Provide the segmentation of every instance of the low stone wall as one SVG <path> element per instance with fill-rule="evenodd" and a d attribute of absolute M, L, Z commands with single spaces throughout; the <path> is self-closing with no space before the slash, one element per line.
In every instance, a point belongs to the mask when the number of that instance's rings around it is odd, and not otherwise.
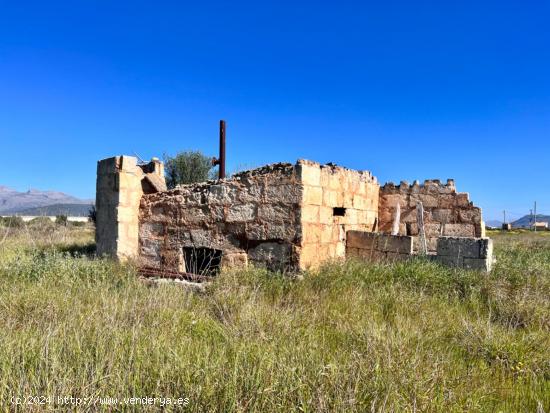
<path fill-rule="evenodd" d="M 453 237 L 440 237 L 437 243 L 437 252 L 436 261 L 440 263 L 448 266 L 486 271 L 490 271 L 493 259 L 493 246 L 491 238 L 475 238 Z"/>
<path fill-rule="evenodd" d="M 389 182 L 380 188 L 380 197 L 378 213 L 379 225 L 379 231 L 386 233 L 391 233 L 397 204 L 400 204 L 400 218 L 399 235 L 417 236 L 419 232 L 417 220 L 417 202 L 423 202 L 425 229 L 428 251 L 435 252 L 437 247 L 437 238 L 441 236 L 468 237 L 483 237 L 485 228 L 482 219 L 482 213 L 480 208 L 475 206 L 470 202 L 468 193 L 460 193 L 456 192 L 454 181 L 449 179 L 445 185 L 438 180 L 427 180 L 421 185 L 417 180 L 412 186 L 403 181 L 399 186 Z"/>
<path fill-rule="evenodd" d="M 359 231 L 347 231 L 346 256 L 360 258 L 370 261 L 388 261 L 405 260 L 417 255 L 414 246 L 416 238 L 411 236 L 392 235 Z M 432 254 L 427 257 L 446 266 L 490 272 L 493 259 L 493 249 L 492 240 L 487 238 L 441 237 L 437 241 L 437 255 Z"/>
<path fill-rule="evenodd" d="M 410 236 L 395 236 L 386 234 L 365 232 L 361 231 L 348 231 L 347 235 L 346 252 L 346 256 L 361 258 L 374 261 L 387 260 L 405 260 L 411 257 L 413 253 L 414 238 Z"/>
<path fill-rule="evenodd" d="M 225 180 L 180 186 L 172 190 L 143 196 L 139 210 L 139 254 L 142 265 L 170 271 L 191 272 L 203 272 L 189 266 L 191 258 L 186 256 L 192 253 L 221 254 L 220 266 L 242 266 L 250 263 L 282 270 L 297 267 L 299 251 L 297 247 L 301 238 L 300 209 L 302 197 L 302 189 L 293 165 L 281 163 L 238 174 Z"/>

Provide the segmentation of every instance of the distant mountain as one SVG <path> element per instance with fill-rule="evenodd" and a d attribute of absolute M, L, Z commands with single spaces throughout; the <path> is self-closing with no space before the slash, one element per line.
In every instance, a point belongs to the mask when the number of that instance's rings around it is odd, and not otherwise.
<path fill-rule="evenodd" d="M 486 221 L 486 226 L 496 228 L 501 228 L 502 224 L 502 222 L 498 220 L 490 220 Z"/>
<path fill-rule="evenodd" d="M 519 228 L 527 228 L 532 224 L 531 219 L 531 215 L 525 215 L 525 216 L 513 222 L 512 223 L 512 227 Z M 548 222 L 550 226 L 550 215 L 543 215 L 537 214 L 537 222 Z"/>
<path fill-rule="evenodd" d="M 71 216 L 88 216 L 89 211 L 91 207 L 91 204 L 56 204 L 40 207 L 36 207 L 18 211 L 15 215 L 28 216 L 56 216 L 60 215 Z"/>
<path fill-rule="evenodd" d="M 59 204 L 77 204 L 89 206 L 94 201 L 80 199 L 70 195 L 61 192 L 51 191 L 42 191 L 34 189 L 24 192 L 19 192 L 11 188 L 4 186 L 0 186 L 0 215 L 4 215 L 15 214 L 31 208 L 42 207 Z"/>

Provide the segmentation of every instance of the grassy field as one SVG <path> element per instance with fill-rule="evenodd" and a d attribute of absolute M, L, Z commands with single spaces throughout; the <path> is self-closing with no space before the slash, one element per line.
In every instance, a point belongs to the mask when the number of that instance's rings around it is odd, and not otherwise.
<path fill-rule="evenodd" d="M 386 266 L 352 262 L 328 265 L 299 281 L 258 270 L 225 273 L 202 293 L 193 293 L 174 285 L 151 287 L 138 280 L 132 267 L 91 258 L 93 233 L 89 228 L 40 227 L 0 230 L 0 411 L 125 411 L 144 410 L 123 397 L 187 398 L 185 407 L 164 406 L 157 399 L 148 411 L 364 412 L 433 412 L 550 412 L 550 233 L 533 234 L 517 233 L 503 235 L 495 233 L 497 264 L 491 275 L 446 269 L 422 260 Z M 77 405 L 59 397 L 90 398 L 95 405 Z M 116 406 L 101 404 L 109 396 L 123 403 Z M 24 404 L 31 395 L 38 404 Z"/>

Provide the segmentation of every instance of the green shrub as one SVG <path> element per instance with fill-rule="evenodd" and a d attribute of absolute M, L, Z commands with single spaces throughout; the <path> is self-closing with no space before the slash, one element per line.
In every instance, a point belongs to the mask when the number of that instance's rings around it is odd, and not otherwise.
<path fill-rule="evenodd" d="M 59 225 L 67 226 L 68 222 L 67 216 L 65 215 L 57 215 L 56 218 L 55 223 Z"/>
<path fill-rule="evenodd" d="M 178 185 L 183 184 L 187 184 L 206 181 L 213 178 L 212 167 L 212 158 L 206 156 L 198 151 L 186 151 L 178 153 L 174 158 L 165 154 L 164 161 L 165 165 L 166 181 L 168 188 L 173 188 Z"/>
<path fill-rule="evenodd" d="M 23 221 L 22 217 L 18 216 L 10 216 L 6 217 L 0 217 L 0 221 L 1 225 L 5 227 L 16 228 L 21 228 L 25 226 L 25 222 Z"/>

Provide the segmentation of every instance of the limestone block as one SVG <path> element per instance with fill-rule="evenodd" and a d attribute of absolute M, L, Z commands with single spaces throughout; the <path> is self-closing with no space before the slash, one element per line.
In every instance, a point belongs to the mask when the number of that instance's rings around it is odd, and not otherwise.
<path fill-rule="evenodd" d="M 228 208 L 226 218 L 226 222 L 245 222 L 254 220 L 256 213 L 256 209 L 255 205 L 251 204 L 245 204 L 243 205 L 233 205 Z"/>
<path fill-rule="evenodd" d="M 472 238 L 444 237 L 441 237 L 438 239 L 437 250 L 437 254 L 443 256 L 460 257 L 479 258 L 480 256 L 480 243 L 478 239 Z"/>
<path fill-rule="evenodd" d="M 249 203 L 259 203 L 263 201 L 264 197 L 267 197 L 265 187 L 261 184 L 256 184 L 249 187 L 245 186 L 239 187 L 236 194 L 237 198 L 235 202 L 244 204 Z M 279 190 L 277 185 L 272 187 L 277 189 L 275 190 L 271 190 L 272 193 L 271 198 L 277 198 L 283 195 L 283 191 Z"/>
<path fill-rule="evenodd" d="M 304 223 L 302 227 L 302 237 L 303 243 L 313 243 L 317 244 L 321 243 L 322 233 L 322 226 L 316 223 Z"/>
<path fill-rule="evenodd" d="M 345 216 L 341 218 L 345 224 L 357 224 L 358 222 L 358 215 L 357 210 L 356 210 L 352 208 L 347 208 L 346 211 Z"/>
<path fill-rule="evenodd" d="M 336 191 L 328 189 L 323 189 L 323 205 L 330 207 L 337 207 L 338 205 L 338 195 Z"/>
<path fill-rule="evenodd" d="M 438 208 L 445 209 L 451 209 L 455 207 L 455 195 L 449 194 L 442 194 L 438 196 Z"/>
<path fill-rule="evenodd" d="M 321 225 L 321 242 L 324 243 L 331 243 L 335 241 L 338 241 L 338 231 L 335 231 L 335 229 L 333 225 Z"/>
<path fill-rule="evenodd" d="M 206 201 L 210 204 L 218 204 L 227 205 L 231 204 L 236 203 L 240 192 L 237 187 L 225 184 L 219 184 L 215 185 L 211 185 L 208 189 Z M 192 196 L 194 201 L 197 203 L 203 203 L 201 198 L 203 198 L 201 193 L 194 193 Z"/>
<path fill-rule="evenodd" d="M 337 173 L 330 173 L 329 178 L 329 188 L 333 190 L 341 191 L 342 189 L 341 183 L 340 180 L 340 175 Z"/>
<path fill-rule="evenodd" d="M 275 200 L 278 202 L 286 204 L 300 204 L 302 199 L 302 189 L 299 185 L 295 184 L 273 185 L 269 184 L 265 186 L 264 192 L 265 194 L 265 199 L 269 202 Z"/>
<path fill-rule="evenodd" d="M 343 192 L 339 198 L 340 201 L 340 199 L 342 200 L 340 204 L 341 205 L 346 208 L 353 208 L 353 193 L 351 192 Z"/>
<path fill-rule="evenodd" d="M 424 194 L 419 194 L 418 197 L 419 201 L 422 202 L 424 208 L 434 208 L 438 206 L 438 198 L 436 195 Z M 412 201 L 412 196 L 411 199 Z"/>
<path fill-rule="evenodd" d="M 245 268 L 248 264 L 248 257 L 247 253 L 243 251 L 244 252 L 225 253 L 222 255 L 221 266 L 224 268 Z"/>
<path fill-rule="evenodd" d="M 348 231 L 346 234 L 346 239 L 347 247 L 351 248 L 366 249 L 375 249 L 377 245 L 378 234 L 359 231 Z"/>
<path fill-rule="evenodd" d="M 479 208 L 474 208 L 470 209 L 460 209 L 458 213 L 459 213 L 459 218 L 461 222 L 468 223 L 472 223 L 479 224 L 481 221 L 481 212 Z"/>
<path fill-rule="evenodd" d="M 437 250 L 437 255 L 460 256 L 467 258 L 483 259 L 492 257 L 493 246 L 491 238 L 476 238 L 454 237 L 442 237 L 438 239 Z"/>
<path fill-rule="evenodd" d="M 305 185 L 303 191 L 303 205 L 323 205 L 323 189 L 320 187 L 314 187 Z"/>
<path fill-rule="evenodd" d="M 328 224 L 332 225 L 334 221 L 334 209 L 330 207 L 321 206 L 319 209 L 319 222 L 323 224 Z"/>
<path fill-rule="evenodd" d="M 453 221 L 453 217 L 452 210 L 450 209 L 435 209 L 431 211 L 431 219 L 434 221 L 442 223 L 452 222 Z"/>
<path fill-rule="evenodd" d="M 356 192 L 357 195 L 361 195 L 362 196 L 367 197 L 367 182 L 364 180 L 360 180 L 357 187 Z"/>
<path fill-rule="evenodd" d="M 406 209 L 401 211 L 400 218 L 400 222 L 405 223 L 415 223 L 417 220 L 417 212 L 416 207 L 414 208 Z M 395 210 L 392 216 L 391 217 L 391 221 L 393 222 L 395 214 Z"/>
<path fill-rule="evenodd" d="M 459 267 L 459 268 L 463 267 L 463 261 L 464 261 L 463 257 L 459 256 L 454 256 L 438 255 L 435 257 L 435 261 L 438 262 L 443 265 L 451 267 Z"/>
<path fill-rule="evenodd" d="M 123 155 L 120 158 L 120 168 L 122 171 L 131 172 L 136 172 L 138 168 L 137 167 L 137 158 L 135 157 Z"/>
<path fill-rule="evenodd" d="M 329 244 L 329 248 L 328 257 L 333 258 L 345 258 L 346 254 L 346 243 L 344 242 L 339 242 L 335 244 Z"/>
<path fill-rule="evenodd" d="M 381 200 L 382 204 L 386 207 L 392 208 L 392 209 L 396 207 L 397 203 L 400 203 L 400 207 L 403 209 L 408 206 L 407 196 L 405 196 L 401 194 L 393 194 L 391 195 L 383 195 L 381 196 Z"/>
<path fill-rule="evenodd" d="M 299 164 L 299 175 L 302 182 L 304 186 L 320 186 L 320 166 L 316 165 Z"/>
<path fill-rule="evenodd" d="M 140 240 L 140 256 L 146 256 L 158 260 L 160 259 L 160 253 L 162 245 L 162 240 L 154 239 L 145 237 Z"/>
<path fill-rule="evenodd" d="M 405 261 L 411 258 L 412 254 L 405 254 L 394 252 L 386 252 L 385 256 L 385 260 L 391 262 Z"/>
<path fill-rule="evenodd" d="M 278 204 L 263 204 L 258 206 L 258 219 L 268 222 L 288 222 L 295 212 L 287 206 L 282 205 Z"/>
<path fill-rule="evenodd" d="M 204 247 L 212 247 L 214 238 L 212 231 L 201 229 L 192 229 L 188 231 L 191 244 L 185 246 Z"/>
<path fill-rule="evenodd" d="M 300 248 L 299 253 L 299 265 L 300 269 L 306 269 L 312 267 L 314 267 L 319 264 L 320 260 L 318 249 L 318 244 L 305 244 Z"/>
<path fill-rule="evenodd" d="M 378 238 L 376 248 L 380 251 L 390 252 L 404 254 L 412 254 L 413 248 L 413 238 L 409 236 L 403 236 L 401 235 L 395 236 L 384 234 L 377 234 Z"/>
<path fill-rule="evenodd" d="M 426 237 L 437 237 L 441 235 L 441 224 L 432 222 L 430 223 L 425 223 L 424 228 Z"/>
<path fill-rule="evenodd" d="M 118 222 L 127 222 L 125 223 L 136 222 L 137 224 L 138 218 L 138 209 L 136 208 L 124 207 L 120 206 L 116 208 L 117 212 L 117 216 Z"/>
<path fill-rule="evenodd" d="M 297 233 L 298 229 L 297 229 L 295 224 L 291 223 L 274 223 L 268 222 L 264 224 L 265 234 L 265 238 L 257 238 L 260 239 L 278 239 L 292 241 L 296 238 Z"/>
<path fill-rule="evenodd" d="M 311 205 L 304 205 L 301 209 L 301 221 L 305 223 L 309 222 L 312 223 L 319 223 L 319 206 Z"/>
<path fill-rule="evenodd" d="M 451 223 L 449 224 L 445 224 L 443 228 L 443 236 L 460 237 L 475 237 L 475 228 L 473 224 L 465 224 Z"/>
<path fill-rule="evenodd" d="M 146 238 L 163 237 L 165 233 L 164 225 L 159 223 L 149 222 L 143 222 L 140 227 L 140 238 Z"/>
<path fill-rule="evenodd" d="M 155 192 L 159 192 L 166 191 L 167 189 L 166 183 L 164 175 L 160 175 L 156 173 L 150 173 L 145 175 L 144 180 L 146 180 L 154 191 Z"/>
<path fill-rule="evenodd" d="M 356 212 L 356 216 L 357 224 L 365 224 L 369 223 L 369 218 L 372 213 L 366 210 L 355 210 Z"/>
<path fill-rule="evenodd" d="M 290 257 L 291 249 L 289 244 L 284 243 L 264 242 L 248 251 L 248 258 L 256 264 L 265 265 L 271 269 L 278 269 L 282 270 L 290 261 Z"/>
<path fill-rule="evenodd" d="M 246 223 L 246 227 L 245 231 L 247 239 L 252 240 L 264 240 L 269 239 L 266 226 L 264 223 L 252 222 L 248 222 L 250 223 Z"/>
<path fill-rule="evenodd" d="M 457 206 L 463 207 L 468 206 L 470 205 L 469 196 L 469 194 L 467 193 L 458 193 L 455 198 L 455 202 Z"/>
<path fill-rule="evenodd" d="M 478 270 L 482 271 L 489 272 L 491 271 L 492 263 L 492 259 L 482 259 L 468 258 L 464 258 L 463 266 L 467 269 Z"/>
<path fill-rule="evenodd" d="M 363 196 L 356 193 L 356 194 L 353 195 L 353 208 L 361 210 L 366 210 L 369 206 L 367 198 Z"/>
<path fill-rule="evenodd" d="M 435 252 L 437 249 L 437 243 L 438 237 L 426 237 L 426 247 L 428 250 L 428 252 Z M 418 236 L 414 236 L 413 239 L 413 246 L 414 250 L 412 250 L 416 253 L 420 252 L 420 239 Z"/>

